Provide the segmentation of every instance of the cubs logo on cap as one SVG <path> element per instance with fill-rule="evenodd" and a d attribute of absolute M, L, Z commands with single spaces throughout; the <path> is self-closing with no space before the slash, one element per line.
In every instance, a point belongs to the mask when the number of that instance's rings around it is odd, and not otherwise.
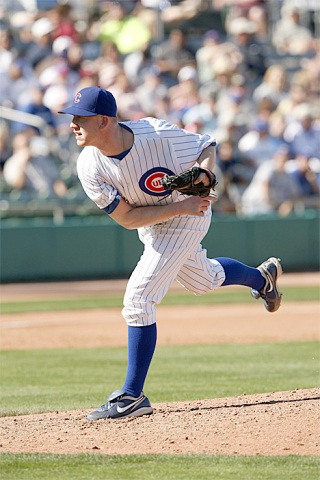
<path fill-rule="evenodd" d="M 172 175 L 175 173 L 170 170 L 166 168 L 162 167 L 156 167 L 149 170 L 144 174 L 142 176 L 139 181 L 139 185 L 142 191 L 149 195 L 154 196 L 163 196 L 167 195 L 172 191 L 168 190 L 165 190 L 161 183 L 161 179 L 166 175 Z"/>
<path fill-rule="evenodd" d="M 112 93 L 98 86 L 94 87 L 88 87 L 84 88 L 75 94 L 72 105 L 58 112 L 64 114 L 70 114 L 76 116 L 88 116 L 103 115 L 112 117 L 116 117 L 117 113 L 117 106 L 116 101 Z"/>

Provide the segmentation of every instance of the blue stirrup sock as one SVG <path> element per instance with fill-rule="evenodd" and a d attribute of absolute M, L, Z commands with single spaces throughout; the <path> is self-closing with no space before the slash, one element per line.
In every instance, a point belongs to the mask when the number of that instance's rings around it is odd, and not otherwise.
<path fill-rule="evenodd" d="M 127 394 L 135 397 L 139 396 L 143 388 L 150 364 L 152 360 L 156 345 L 157 337 L 157 328 L 156 323 L 152 324 L 152 325 L 140 327 L 128 326 L 128 364 L 126 378 L 125 382 L 122 388 Z"/>
<path fill-rule="evenodd" d="M 234 285 L 242 285 L 247 286 L 259 291 L 263 288 L 265 284 L 265 280 L 258 269 L 253 267 L 248 266 L 238 261 L 231 258 L 225 257 L 219 257 L 215 258 L 221 265 L 224 269 L 226 278 L 221 286 Z"/>

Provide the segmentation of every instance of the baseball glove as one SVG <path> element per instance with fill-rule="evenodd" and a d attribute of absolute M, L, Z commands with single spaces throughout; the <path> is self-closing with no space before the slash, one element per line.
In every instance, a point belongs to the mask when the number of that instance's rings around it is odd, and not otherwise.
<path fill-rule="evenodd" d="M 194 167 L 179 174 L 169 176 L 169 175 L 164 176 L 161 180 L 162 185 L 165 190 L 178 191 L 186 195 L 191 195 L 195 196 L 206 197 L 210 195 L 210 191 L 213 190 L 217 183 L 216 177 L 214 173 L 207 169 L 199 167 Z M 209 185 L 205 186 L 203 182 L 195 183 L 195 182 L 199 177 L 201 173 L 205 173 L 209 180 Z"/>

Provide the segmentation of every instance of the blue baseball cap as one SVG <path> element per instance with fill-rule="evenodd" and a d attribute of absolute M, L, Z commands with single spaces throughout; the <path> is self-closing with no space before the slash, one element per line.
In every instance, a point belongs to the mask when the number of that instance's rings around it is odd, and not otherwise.
<path fill-rule="evenodd" d="M 117 113 L 117 105 L 114 96 L 108 91 L 98 86 L 88 87 L 84 88 L 75 94 L 73 104 L 65 109 L 59 111 L 58 113 L 69 114 L 77 116 L 88 116 L 103 115 L 112 117 L 116 117 Z"/>

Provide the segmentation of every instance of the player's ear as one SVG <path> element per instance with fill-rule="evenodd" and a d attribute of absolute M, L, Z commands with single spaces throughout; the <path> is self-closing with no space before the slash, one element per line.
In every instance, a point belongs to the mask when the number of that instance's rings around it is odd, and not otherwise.
<path fill-rule="evenodd" d="M 105 116 L 100 115 L 99 117 L 99 121 L 98 126 L 100 128 L 104 128 L 106 125 L 108 120 L 109 119 Z"/>

